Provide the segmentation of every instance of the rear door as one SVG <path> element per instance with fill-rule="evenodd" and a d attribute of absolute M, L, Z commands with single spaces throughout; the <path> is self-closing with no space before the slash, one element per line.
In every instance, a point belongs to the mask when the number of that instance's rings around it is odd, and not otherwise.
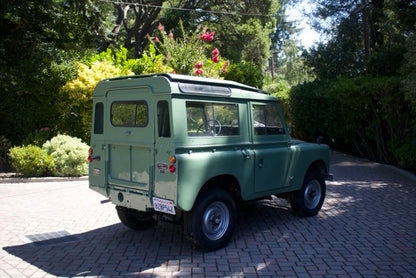
<path fill-rule="evenodd" d="M 140 191 L 150 191 L 153 176 L 154 154 L 154 136 L 155 128 L 153 119 L 154 107 L 151 96 L 151 89 L 148 87 L 139 87 L 137 88 L 122 89 L 109 91 L 107 97 L 107 111 L 110 111 L 110 123 L 106 134 L 109 142 L 108 149 L 108 168 L 109 184 L 125 187 Z"/>

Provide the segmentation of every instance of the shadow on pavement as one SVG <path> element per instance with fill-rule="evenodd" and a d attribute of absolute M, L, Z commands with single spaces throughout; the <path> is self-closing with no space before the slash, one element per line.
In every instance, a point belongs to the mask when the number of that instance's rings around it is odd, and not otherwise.
<path fill-rule="evenodd" d="M 241 258 L 249 260 L 254 264 L 264 265 L 264 257 L 268 254 L 272 254 L 274 249 L 280 247 L 275 238 L 281 238 L 282 233 L 287 234 L 292 226 L 289 222 L 294 222 L 296 218 L 290 211 L 283 200 L 274 199 L 270 201 L 262 201 L 245 205 L 239 218 L 239 222 L 231 242 L 227 247 L 217 251 L 206 253 L 193 249 L 189 242 L 184 238 L 181 226 L 173 224 L 161 222 L 153 229 L 142 231 L 133 231 L 128 229 L 121 224 L 116 224 L 78 234 L 68 235 L 56 240 L 49 240 L 15 246 L 9 246 L 2 248 L 7 252 L 52 275 L 68 277 L 85 276 L 112 276 L 116 275 L 165 276 L 168 272 L 195 273 L 208 273 L 209 269 L 225 271 L 230 275 L 242 272 Z M 257 258 L 247 255 L 255 249 L 259 255 Z M 230 267 L 230 260 L 235 262 Z M 286 236 L 281 239 L 286 242 Z M 259 248 L 263 245 L 269 248 Z"/>

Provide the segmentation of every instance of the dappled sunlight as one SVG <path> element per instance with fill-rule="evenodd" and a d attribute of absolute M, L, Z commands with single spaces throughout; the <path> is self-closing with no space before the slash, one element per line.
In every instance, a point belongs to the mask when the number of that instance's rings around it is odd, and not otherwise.
<path fill-rule="evenodd" d="M 353 181 L 355 182 L 347 181 L 332 181 L 334 182 L 329 182 L 328 185 L 341 186 L 347 186 L 360 187 L 375 188 L 373 189 L 381 188 L 385 188 L 383 187 L 394 185 L 394 184 L 384 182 L 380 181 L 379 182 L 373 181 L 369 182 L 363 181 L 359 182 Z"/>

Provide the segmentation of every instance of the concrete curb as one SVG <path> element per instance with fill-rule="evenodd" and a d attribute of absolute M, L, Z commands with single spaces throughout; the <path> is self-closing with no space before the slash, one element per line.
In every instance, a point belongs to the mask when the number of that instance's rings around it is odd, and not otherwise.
<path fill-rule="evenodd" d="M 78 181 L 84 181 L 88 180 L 88 176 L 83 176 L 79 177 L 6 177 L 0 178 L 0 184 L 5 183 L 25 183 L 34 182 L 32 183 L 41 182 L 57 182 Z"/>

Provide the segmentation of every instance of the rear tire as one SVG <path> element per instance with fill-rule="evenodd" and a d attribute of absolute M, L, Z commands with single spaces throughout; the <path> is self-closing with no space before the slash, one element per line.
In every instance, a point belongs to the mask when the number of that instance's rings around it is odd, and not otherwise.
<path fill-rule="evenodd" d="M 143 212 L 133 209 L 131 209 L 119 206 L 116 206 L 117 213 L 120 220 L 124 225 L 131 229 L 136 230 L 143 230 L 148 229 L 156 225 L 157 221 L 152 217 L 153 213 L 149 213 Z"/>
<path fill-rule="evenodd" d="M 306 217 L 317 215 L 321 208 L 323 204 L 325 198 L 326 192 L 326 185 L 324 180 L 322 176 L 319 171 L 313 170 L 315 171 L 310 171 L 306 174 L 303 185 L 301 189 L 292 193 L 290 200 L 291 207 L 299 216 Z"/>
<path fill-rule="evenodd" d="M 193 209 L 185 214 L 184 221 L 184 227 L 186 235 L 196 247 L 206 251 L 211 251 L 219 249 L 226 246 L 231 238 L 236 224 L 236 220 L 237 212 L 235 203 L 231 195 L 226 191 L 221 189 L 213 188 L 204 192 L 198 197 Z"/>

